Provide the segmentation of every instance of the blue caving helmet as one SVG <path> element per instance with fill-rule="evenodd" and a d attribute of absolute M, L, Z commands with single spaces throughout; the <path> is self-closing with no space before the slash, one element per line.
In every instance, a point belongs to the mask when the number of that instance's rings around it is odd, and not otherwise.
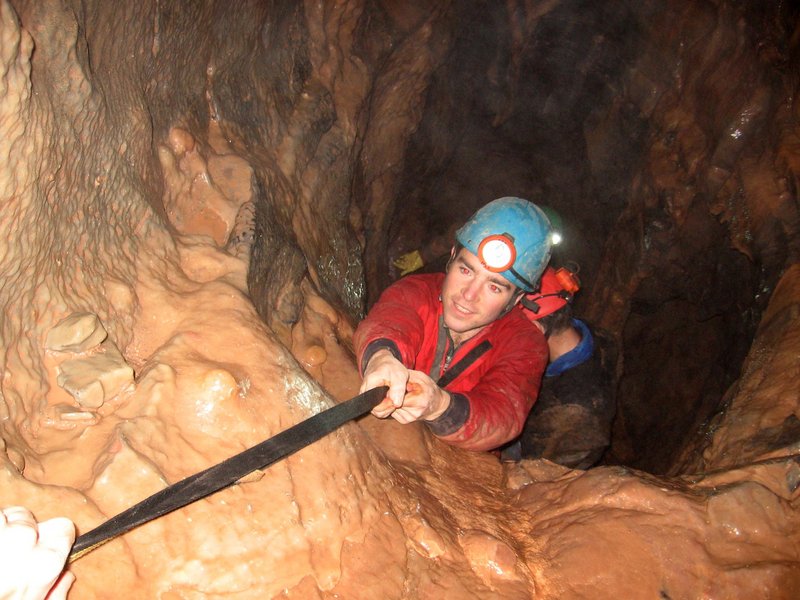
<path fill-rule="evenodd" d="M 539 279 L 551 257 L 551 224 L 544 212 L 530 201 L 515 197 L 504 197 L 492 201 L 481 208 L 456 232 L 456 241 L 478 257 L 484 267 L 501 275 L 514 285 L 528 292 L 534 291 L 538 286 Z"/>

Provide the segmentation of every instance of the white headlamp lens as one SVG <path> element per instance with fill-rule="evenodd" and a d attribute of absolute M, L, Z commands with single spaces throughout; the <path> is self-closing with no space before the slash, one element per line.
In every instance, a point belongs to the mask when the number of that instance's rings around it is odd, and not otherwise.
<path fill-rule="evenodd" d="M 505 271 L 513 265 L 516 258 L 516 251 L 510 239 L 505 236 L 496 235 L 488 237 L 482 241 L 479 247 L 478 257 L 483 265 L 488 269 L 494 272 L 498 272 Z"/>

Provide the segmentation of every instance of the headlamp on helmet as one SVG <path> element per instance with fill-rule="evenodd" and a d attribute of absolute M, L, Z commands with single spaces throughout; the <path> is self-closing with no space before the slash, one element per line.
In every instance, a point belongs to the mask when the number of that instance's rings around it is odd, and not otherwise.
<path fill-rule="evenodd" d="M 485 238 L 479 243 L 477 255 L 483 267 L 492 272 L 499 273 L 508 270 L 513 266 L 516 259 L 516 249 L 513 242 L 513 238 L 508 234 L 503 234 L 497 235 L 491 235 Z"/>
<path fill-rule="evenodd" d="M 580 282 L 577 276 L 577 266 L 574 271 L 566 268 L 555 269 L 548 267 L 543 274 L 539 292 L 526 295 L 522 300 L 522 306 L 531 312 L 526 315 L 532 320 L 537 320 L 555 312 L 573 301 L 574 295 L 580 288 Z"/>
<path fill-rule="evenodd" d="M 555 209 L 550 206 L 540 206 L 541 209 L 547 217 L 551 226 L 551 233 L 550 240 L 552 245 L 559 245 L 564 239 L 563 221 L 559 213 Z"/>
<path fill-rule="evenodd" d="M 580 288 L 580 282 L 577 276 L 577 268 L 573 271 L 563 267 L 555 270 L 555 276 L 558 282 L 565 291 L 574 295 Z"/>

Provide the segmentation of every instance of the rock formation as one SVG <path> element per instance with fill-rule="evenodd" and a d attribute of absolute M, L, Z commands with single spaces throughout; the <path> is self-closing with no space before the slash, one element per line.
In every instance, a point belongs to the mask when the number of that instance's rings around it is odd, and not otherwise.
<path fill-rule="evenodd" d="M 570 0 L 488 2 L 135 2 L 0 0 L 0 277 L 1 505 L 28 505 L 40 519 L 68 515 L 82 533 L 160 489 L 235 454 L 354 394 L 360 385 L 349 345 L 354 324 L 392 277 L 391 258 L 434 237 L 492 197 L 513 194 L 554 206 L 565 218 L 570 240 L 563 252 L 583 264 L 582 312 L 617 340 L 619 418 L 607 464 L 582 473 L 537 460 L 504 466 L 492 455 L 448 448 L 419 427 L 363 418 L 238 484 L 123 535 L 74 562 L 73 598 L 689 598 L 793 598 L 800 595 L 800 399 L 797 386 L 800 341 L 798 41 L 798 9 L 790 4 L 651 0 L 626 6 Z"/>

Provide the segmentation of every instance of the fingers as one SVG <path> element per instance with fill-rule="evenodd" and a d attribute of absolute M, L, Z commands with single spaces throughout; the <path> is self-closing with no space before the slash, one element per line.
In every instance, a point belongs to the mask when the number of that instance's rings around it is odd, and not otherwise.
<path fill-rule="evenodd" d="M 425 405 L 424 398 L 422 403 L 418 395 L 423 391 L 419 385 L 409 382 L 406 385 L 406 392 L 403 397 L 400 406 L 396 405 L 391 398 L 386 398 L 371 412 L 376 416 L 380 418 L 385 418 L 390 416 L 402 424 L 406 424 L 418 420 Z"/>
<path fill-rule="evenodd" d="M 392 409 L 402 406 L 409 372 L 407 368 L 388 351 L 382 350 L 375 354 L 370 360 L 365 372 L 361 388 L 362 392 L 384 385 L 389 387 L 386 396 L 392 405 L 380 405 L 373 410 L 373 414 L 382 418 L 389 415 Z"/>
<path fill-rule="evenodd" d="M 386 395 L 382 401 L 371 411 L 373 415 L 379 418 L 384 418 L 390 415 L 397 407 L 402 405 L 403 397 L 401 394 L 398 404 L 396 389 L 397 383 L 395 383 L 393 389 L 391 380 L 384 378 L 378 380 L 378 376 L 369 376 L 365 378 L 361 388 L 361 393 L 379 386 L 388 386 L 389 388 Z"/>
<path fill-rule="evenodd" d="M 405 383 L 403 400 L 401 406 L 395 406 L 395 409 L 390 416 L 402 424 L 406 424 L 419 420 L 424 413 L 428 404 L 429 395 L 423 382 L 428 377 L 418 371 L 410 370 L 408 372 L 409 376 Z"/>
<path fill-rule="evenodd" d="M 65 571 L 60 577 L 47 596 L 47 600 L 66 600 L 68 592 L 75 580 L 75 575 L 69 571 Z"/>
<path fill-rule="evenodd" d="M 0 598 L 12 597 L 26 600 L 44 598 L 58 580 L 56 587 L 57 593 L 48 598 L 64 598 L 74 578 L 71 574 L 62 574 L 66 559 L 75 538 L 75 526 L 69 519 L 61 518 L 51 519 L 38 524 L 30 511 L 22 507 L 9 507 L 1 511 L 0 528 Z"/>
<path fill-rule="evenodd" d="M 55 518 L 38 524 L 39 538 L 36 547 L 32 549 L 28 563 L 35 568 L 30 571 L 33 576 L 29 578 L 29 597 L 34 598 L 47 596 L 48 600 L 59 596 L 47 595 L 49 590 L 62 586 L 64 598 L 75 577 L 68 576 L 62 581 L 59 577 L 62 573 L 66 560 L 75 538 L 75 527 L 70 520 L 63 518 Z"/>
<path fill-rule="evenodd" d="M 441 415 L 449 404 L 450 396 L 438 386 L 436 382 L 423 372 L 411 370 L 408 385 L 409 390 L 404 407 L 408 410 L 408 417 L 416 420 L 421 419 L 430 420 Z"/>
<path fill-rule="evenodd" d="M 5 507 L 1 512 L 3 520 L 2 523 L 7 524 L 21 524 L 36 527 L 36 521 L 32 513 L 27 508 L 20 506 Z"/>
<path fill-rule="evenodd" d="M 404 368 L 401 370 L 397 369 L 392 372 L 388 383 L 389 387 L 387 394 L 395 408 L 403 407 L 404 399 L 406 392 L 406 386 L 408 379 L 408 370 Z"/>
<path fill-rule="evenodd" d="M 26 550 L 31 548 L 35 545 L 38 538 L 37 524 L 33 515 L 28 509 L 18 506 L 13 506 L 1 510 L 3 519 L 0 523 L 0 544 L 5 548 L 18 548 L 22 550 Z"/>
<path fill-rule="evenodd" d="M 418 395 L 423 393 L 423 389 L 421 385 L 413 381 L 413 374 L 418 372 L 412 371 L 411 370 L 409 380 L 406 386 L 406 391 L 407 395 Z"/>
<path fill-rule="evenodd" d="M 419 420 L 419 409 L 414 408 L 414 409 L 401 408 L 394 411 L 391 416 L 401 424 L 407 424 Z"/>
<path fill-rule="evenodd" d="M 382 385 L 388 386 L 386 398 L 371 411 L 373 415 L 381 419 L 391 416 L 401 423 L 405 424 L 424 418 L 439 407 L 442 392 L 431 378 L 424 373 L 409 369 L 387 351 L 379 351 L 370 360 L 365 373 L 361 388 L 361 393 Z"/>
<path fill-rule="evenodd" d="M 388 398 L 384 398 L 384 400 L 374 408 L 372 409 L 371 413 L 378 418 L 382 419 L 387 417 L 391 415 L 394 411 L 395 407 L 392 401 Z"/>
<path fill-rule="evenodd" d="M 43 522 L 38 525 L 39 533 L 39 544 L 45 550 L 66 557 L 74 542 L 76 533 L 75 526 L 71 520 L 61 517 L 57 517 Z"/>
<path fill-rule="evenodd" d="M 391 416 L 402 423 L 407 423 L 416 420 L 405 408 L 408 402 L 409 395 L 413 394 L 418 388 L 410 384 L 407 387 L 408 392 L 402 398 L 399 406 L 395 403 L 394 399 L 389 397 L 387 392 L 387 397 L 371 411 L 373 415 L 379 418 L 385 418 Z"/>

